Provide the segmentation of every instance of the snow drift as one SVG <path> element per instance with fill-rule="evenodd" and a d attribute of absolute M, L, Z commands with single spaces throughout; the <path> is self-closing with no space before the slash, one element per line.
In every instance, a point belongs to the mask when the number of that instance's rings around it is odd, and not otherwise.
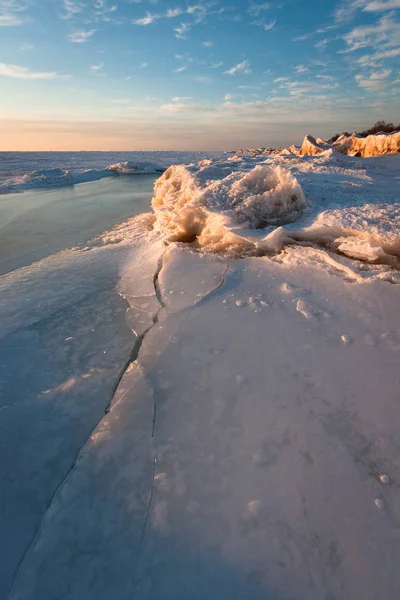
<path fill-rule="evenodd" d="M 262 229 L 269 225 L 279 225 L 295 221 L 308 206 L 300 185 L 295 177 L 287 170 L 279 166 L 260 164 L 254 166 L 254 162 L 238 161 L 233 159 L 216 164 L 209 161 L 203 161 L 196 165 L 185 165 L 171 166 L 156 182 L 152 204 L 156 217 L 156 226 L 168 241 L 197 242 L 201 247 L 214 251 L 223 251 L 229 249 L 242 249 L 247 243 L 240 233 L 244 229 Z"/>

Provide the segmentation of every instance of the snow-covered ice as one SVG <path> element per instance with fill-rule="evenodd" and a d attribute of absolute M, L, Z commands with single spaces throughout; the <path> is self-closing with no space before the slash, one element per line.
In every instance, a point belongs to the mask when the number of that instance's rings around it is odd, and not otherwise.
<path fill-rule="evenodd" d="M 279 156 L 250 158 L 244 155 L 196 165 L 170 167 L 155 184 L 152 214 L 138 216 L 89 242 L 87 249 L 68 250 L 2 277 L 1 323 L 4 376 L 8 389 L 2 419 L 4 431 L 1 469 L 3 518 L 0 552 L 4 558 L 0 596 L 10 600 L 93 599 L 229 598 L 263 600 L 278 598 L 369 600 L 397 598 L 400 582 L 397 564 L 400 471 L 398 428 L 400 338 L 399 299 L 399 157 L 360 159 L 329 153 L 315 157 Z"/>

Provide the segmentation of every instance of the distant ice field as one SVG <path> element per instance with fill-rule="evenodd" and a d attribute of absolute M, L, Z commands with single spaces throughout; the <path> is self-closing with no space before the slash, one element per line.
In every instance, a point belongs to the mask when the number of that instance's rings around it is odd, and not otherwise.
<path fill-rule="evenodd" d="M 70 186 L 79 183 L 92 181 L 117 174 L 131 174 L 157 172 L 168 167 L 173 164 L 196 162 L 205 158 L 219 157 L 223 153 L 211 152 L 176 152 L 168 151 L 138 152 L 0 152 L 0 194 L 24 191 L 28 189 L 50 189 L 55 187 Z M 128 165 L 128 169 L 123 168 Z"/>

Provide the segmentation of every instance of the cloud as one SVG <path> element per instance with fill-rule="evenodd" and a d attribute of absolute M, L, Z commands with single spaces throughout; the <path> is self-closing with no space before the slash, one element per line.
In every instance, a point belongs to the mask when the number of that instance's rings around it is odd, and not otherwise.
<path fill-rule="evenodd" d="M 246 74 L 246 75 L 251 73 L 251 66 L 249 60 L 246 59 L 240 63 L 236 64 L 235 66 L 228 70 L 224 72 L 224 74 L 231 75 L 242 74 Z"/>
<path fill-rule="evenodd" d="M 260 12 L 266 10 L 270 9 L 270 4 L 268 3 L 258 4 L 250 0 L 250 5 L 248 9 L 249 14 L 253 16 L 259 16 Z"/>
<path fill-rule="evenodd" d="M 70 77 L 67 75 L 60 75 L 56 72 L 35 72 L 30 70 L 29 67 L 25 67 L 11 64 L 0 63 L 0 76 L 12 77 L 13 78 L 28 80 L 48 80 L 62 77 L 63 78 Z"/>
<path fill-rule="evenodd" d="M 188 13 L 186 14 L 193 15 L 195 18 L 195 22 L 199 23 L 200 22 L 207 16 L 207 5 L 201 4 L 196 4 L 198 5 L 193 5 L 188 7 L 186 12 Z"/>
<path fill-rule="evenodd" d="M 175 103 L 179 103 L 186 102 L 193 99 L 191 98 L 193 97 L 184 97 L 176 96 L 171 99 L 171 102 Z"/>
<path fill-rule="evenodd" d="M 213 46 L 213 42 L 211 41 L 205 41 L 201 44 L 205 47 L 211 47 Z"/>
<path fill-rule="evenodd" d="M 20 51 L 27 51 L 32 50 L 36 47 L 34 45 L 30 44 L 24 44 L 20 47 Z"/>
<path fill-rule="evenodd" d="M 166 13 L 165 16 L 167 18 L 173 18 L 179 16 L 183 13 L 183 10 L 179 8 L 177 8 L 173 9 L 169 8 Z"/>
<path fill-rule="evenodd" d="M 0 0 L 0 27 L 7 27 L 18 26 L 23 23 L 20 13 L 26 10 L 27 7 L 25 3 L 22 3 L 17 0 Z"/>
<path fill-rule="evenodd" d="M 258 26 L 262 27 L 265 30 L 263 31 L 268 31 L 272 29 L 275 25 L 276 23 L 276 19 L 266 22 L 264 18 L 261 19 L 252 23 L 252 24 Z"/>
<path fill-rule="evenodd" d="M 192 27 L 187 23 L 181 23 L 179 27 L 174 28 L 175 33 L 175 37 L 179 39 L 186 39 L 186 35 Z"/>
<path fill-rule="evenodd" d="M 90 70 L 95 74 L 104 76 L 104 72 L 103 74 L 102 71 L 104 66 L 103 62 L 102 62 L 97 65 L 92 65 L 90 66 Z"/>
<path fill-rule="evenodd" d="M 64 19 L 69 19 L 74 17 L 75 15 L 83 12 L 85 8 L 85 5 L 75 0 L 64 0 L 63 3 L 64 13 L 62 17 Z"/>
<path fill-rule="evenodd" d="M 370 74 L 370 76 L 366 78 L 362 75 L 356 75 L 355 79 L 358 83 L 359 87 L 373 90 L 380 89 L 388 85 L 388 78 L 392 72 L 390 69 L 386 69 L 379 72 L 374 72 Z"/>
<path fill-rule="evenodd" d="M 303 65 L 299 65 L 295 67 L 295 72 L 298 74 L 309 72 L 309 68 L 308 68 Z"/>
<path fill-rule="evenodd" d="M 77 31 L 72 33 L 67 36 L 69 40 L 70 41 L 74 43 L 84 43 L 88 41 L 94 34 L 96 30 L 94 28 L 93 30 L 83 31 Z"/>
<path fill-rule="evenodd" d="M 175 69 L 174 70 L 175 73 L 179 73 L 184 71 L 187 70 L 188 67 L 186 66 L 183 66 L 179 67 Z"/>
<path fill-rule="evenodd" d="M 356 27 L 342 37 L 347 45 L 346 52 L 351 52 L 365 47 L 382 48 L 391 48 L 399 46 L 400 34 L 400 23 L 395 20 L 391 14 L 381 18 L 376 24 L 360 26 Z"/>
<path fill-rule="evenodd" d="M 161 16 L 156 14 L 154 14 L 147 12 L 145 17 L 138 19 L 133 20 L 132 23 L 133 24 L 141 26 L 146 26 L 152 24 L 162 17 Z"/>
<path fill-rule="evenodd" d="M 372 54 L 366 55 L 361 56 L 356 62 L 358 64 L 363 67 L 375 67 L 379 65 L 382 61 L 391 59 L 400 56 L 400 47 L 396 48 L 385 50 L 376 52 Z"/>
<path fill-rule="evenodd" d="M 383 1 L 369 1 L 366 5 L 363 10 L 369 12 L 376 12 L 388 10 L 396 9 L 400 8 L 400 0 L 387 0 Z"/>
<path fill-rule="evenodd" d="M 400 0 L 344 0 L 335 11 L 334 16 L 336 24 L 341 24 L 350 20 L 356 15 L 357 11 L 370 12 L 381 12 L 400 8 Z"/>
<path fill-rule="evenodd" d="M 293 38 L 292 39 L 293 42 L 304 41 L 314 36 L 315 34 L 315 32 L 311 32 L 303 34 L 297 36 Z"/>

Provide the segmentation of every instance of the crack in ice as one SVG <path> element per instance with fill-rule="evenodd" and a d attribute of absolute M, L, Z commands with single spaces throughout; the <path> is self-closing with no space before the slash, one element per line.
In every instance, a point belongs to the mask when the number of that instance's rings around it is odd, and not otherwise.
<path fill-rule="evenodd" d="M 154 291 L 160 307 L 153 317 L 153 323 L 138 337 L 128 358 L 119 373 L 113 386 L 111 396 L 105 408 L 104 413 L 106 416 L 110 411 L 112 406 L 112 402 L 121 381 L 129 366 L 137 360 L 143 341 L 147 334 L 159 321 L 159 313 L 165 306 L 159 285 L 158 279 L 163 267 L 163 261 L 164 251 L 157 262 L 157 269 L 153 277 Z M 10 586 L 6 598 L 8 599 L 13 590 L 21 568 L 27 556 L 35 544 L 41 534 L 46 516 L 53 504 L 55 499 L 70 477 L 76 466 L 88 441 L 103 419 L 103 417 L 96 425 L 88 438 L 81 447 L 75 458 L 64 477 L 52 495 L 48 504 L 43 514 L 38 528 L 25 550 L 14 571 Z M 153 457 L 152 480 L 149 500 L 134 568 L 135 570 L 139 558 L 146 530 L 153 497 L 156 465 L 156 456 L 154 444 L 154 438 L 156 422 L 157 406 L 154 394 L 153 393 L 154 405 L 154 410 L 151 435 L 153 442 Z"/>

